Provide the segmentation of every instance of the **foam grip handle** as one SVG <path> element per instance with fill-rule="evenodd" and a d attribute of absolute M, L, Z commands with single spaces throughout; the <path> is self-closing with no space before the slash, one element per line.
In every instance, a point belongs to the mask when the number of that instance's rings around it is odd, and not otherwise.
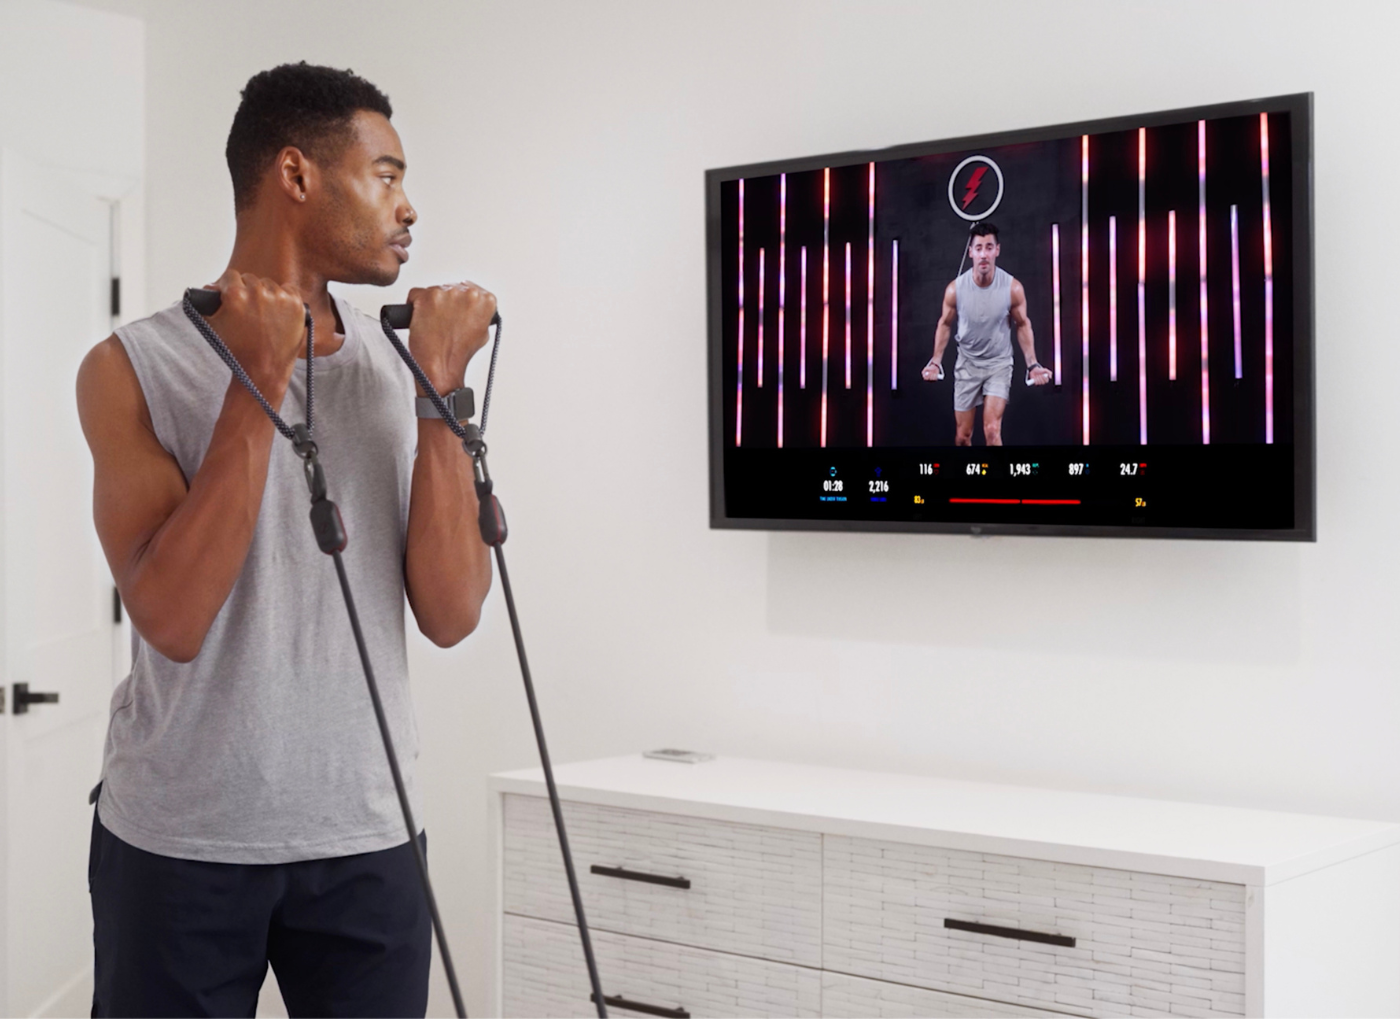
<path fill-rule="evenodd" d="M 217 313 L 221 305 L 222 296 L 220 291 L 201 288 L 190 288 L 185 291 L 185 296 L 199 313 L 205 317 L 209 317 Z"/>
<path fill-rule="evenodd" d="M 188 288 L 185 292 L 185 296 L 198 313 L 207 318 L 217 313 L 221 306 L 222 296 L 220 291 L 201 288 Z M 307 327 L 311 326 L 312 319 L 309 305 L 303 304 L 305 313 L 304 322 Z"/>
<path fill-rule="evenodd" d="M 381 316 L 386 318 L 391 328 L 398 330 L 410 328 L 414 307 L 410 304 L 398 304 L 396 305 L 384 305 L 381 309 Z M 501 321 L 499 313 L 495 313 L 489 326 L 499 326 Z"/>

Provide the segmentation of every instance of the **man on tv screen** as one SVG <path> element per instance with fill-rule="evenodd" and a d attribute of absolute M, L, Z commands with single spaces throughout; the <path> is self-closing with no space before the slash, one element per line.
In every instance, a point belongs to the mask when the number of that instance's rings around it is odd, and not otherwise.
<path fill-rule="evenodd" d="M 1046 385 L 1053 375 L 1036 360 L 1032 326 L 1026 312 L 1026 295 L 1021 283 L 995 264 L 1000 252 L 998 228 L 990 221 L 975 222 L 970 231 L 968 250 L 973 266 L 946 286 L 941 315 L 936 329 L 933 356 L 920 374 L 928 382 L 945 378 L 941 361 L 956 321 L 958 353 L 954 370 L 954 404 L 957 446 L 971 446 L 976 406 L 983 406 L 983 429 L 986 445 L 1002 445 L 1001 424 L 1009 397 L 1013 371 L 1012 324 L 1026 362 L 1028 385 Z"/>

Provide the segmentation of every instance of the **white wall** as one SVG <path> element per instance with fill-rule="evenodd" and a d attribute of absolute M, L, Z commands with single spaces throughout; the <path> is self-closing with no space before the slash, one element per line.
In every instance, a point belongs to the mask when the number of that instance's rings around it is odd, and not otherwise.
<path fill-rule="evenodd" d="M 508 550 L 554 755 L 561 761 L 661 746 L 1400 820 L 1399 541 L 1393 519 L 1400 486 L 1389 439 L 1398 427 L 1391 282 L 1399 276 L 1395 109 L 1400 77 L 1391 47 L 1400 19 L 1390 5 L 1290 3 L 555 3 L 241 3 L 234 18 L 213 4 L 152 0 L 149 12 L 150 305 L 159 306 L 222 270 L 233 230 L 222 148 L 241 85 L 253 72 L 291 58 L 355 68 L 390 93 L 411 166 L 407 182 L 422 219 L 408 272 L 388 294 L 356 294 L 370 308 L 418 283 L 471 276 L 497 289 L 507 328 L 491 430 L 493 469 L 514 531 Z M 712 167 L 1307 90 L 1316 91 L 1316 160 L 1319 542 L 1313 545 L 712 532 L 707 527 L 703 170 Z M 502 606 L 494 594 L 480 633 L 450 652 L 417 641 L 412 652 L 435 873 L 474 1008 L 482 1012 L 489 907 L 483 775 L 535 760 Z"/>

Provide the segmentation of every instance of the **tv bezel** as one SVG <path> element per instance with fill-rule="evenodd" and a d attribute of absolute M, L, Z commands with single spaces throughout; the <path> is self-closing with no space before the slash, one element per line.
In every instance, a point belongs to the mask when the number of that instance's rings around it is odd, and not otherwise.
<path fill-rule="evenodd" d="M 781 531 L 883 532 L 1223 540 L 1316 541 L 1313 210 L 1312 189 L 1313 93 L 1307 92 L 899 145 L 709 169 L 705 173 L 706 205 L 710 528 Z M 970 522 L 729 517 L 725 511 L 724 446 L 721 185 L 731 180 L 1049 140 L 1263 113 L 1290 114 L 1292 182 L 1293 324 L 1294 390 L 1294 526 L 1289 529 L 1218 528 Z"/>

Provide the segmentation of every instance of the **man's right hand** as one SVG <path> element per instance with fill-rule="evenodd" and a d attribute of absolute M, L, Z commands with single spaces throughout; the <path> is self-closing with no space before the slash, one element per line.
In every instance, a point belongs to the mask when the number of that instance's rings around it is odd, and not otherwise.
<path fill-rule="evenodd" d="M 944 372 L 941 363 L 935 359 L 931 358 L 920 374 L 925 381 L 941 381 L 944 377 Z"/>
<path fill-rule="evenodd" d="M 208 321 L 274 408 L 279 406 L 305 343 L 305 308 L 298 287 L 239 272 L 229 268 L 210 289 L 218 289 L 222 296 L 220 310 Z"/>

